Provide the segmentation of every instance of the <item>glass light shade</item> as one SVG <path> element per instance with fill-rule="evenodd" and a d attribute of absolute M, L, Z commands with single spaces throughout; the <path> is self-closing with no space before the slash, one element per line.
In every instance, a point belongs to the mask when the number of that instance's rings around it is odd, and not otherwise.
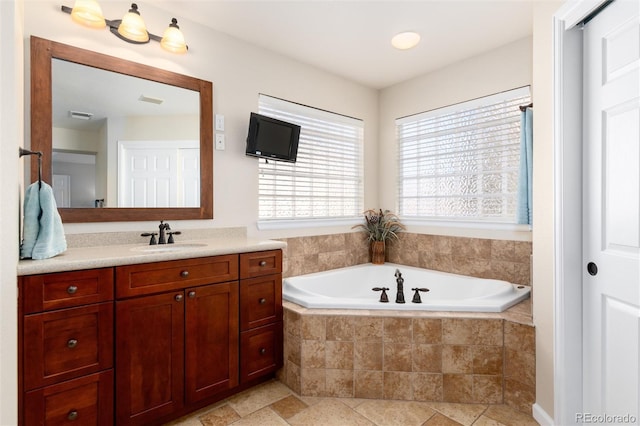
<path fill-rule="evenodd" d="M 98 28 L 96 29 L 104 28 L 106 24 L 100 5 L 94 0 L 76 0 L 71 13 L 71 17 L 73 21 L 82 25 L 92 28 Z"/>
<path fill-rule="evenodd" d="M 415 47 L 419 43 L 420 39 L 420 34 L 413 32 L 404 32 L 398 34 L 392 38 L 391 44 L 396 48 L 402 50 L 409 49 Z"/>
<path fill-rule="evenodd" d="M 187 46 L 183 34 L 180 30 L 177 24 L 177 20 L 174 18 L 169 26 L 164 32 L 163 36 L 161 40 L 161 47 L 170 52 L 175 53 L 187 53 Z"/>
<path fill-rule="evenodd" d="M 137 5 L 135 8 L 132 3 L 132 8 L 123 18 L 118 28 L 118 33 L 127 40 L 140 43 L 144 43 L 149 41 L 149 35 L 144 22 L 137 10 Z"/>

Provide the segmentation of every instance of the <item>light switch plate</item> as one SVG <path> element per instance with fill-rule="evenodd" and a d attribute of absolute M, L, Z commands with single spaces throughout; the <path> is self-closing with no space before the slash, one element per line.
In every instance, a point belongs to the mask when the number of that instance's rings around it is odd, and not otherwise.
<path fill-rule="evenodd" d="M 218 150 L 225 150 L 225 135 L 223 134 L 216 134 L 215 139 L 215 149 Z"/>
<path fill-rule="evenodd" d="M 225 123 L 224 124 L 225 119 L 224 115 L 220 114 L 215 114 L 215 130 L 218 131 L 224 131 Z"/>

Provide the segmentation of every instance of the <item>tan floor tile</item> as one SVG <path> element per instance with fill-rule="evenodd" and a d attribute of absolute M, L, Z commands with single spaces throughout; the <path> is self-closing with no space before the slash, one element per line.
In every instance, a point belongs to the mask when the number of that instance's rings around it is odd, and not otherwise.
<path fill-rule="evenodd" d="M 301 412 L 288 420 L 290 425 L 319 426 L 345 426 L 352 425 L 356 426 L 365 425 L 374 425 L 371 422 L 338 400 L 332 398 L 325 399 Z"/>
<path fill-rule="evenodd" d="M 278 381 L 270 381 L 247 390 L 228 399 L 228 404 L 242 417 L 261 409 L 291 394 L 291 390 Z"/>
<path fill-rule="evenodd" d="M 482 414 L 486 409 L 488 405 L 472 404 L 442 403 L 436 402 L 432 402 L 428 405 L 446 416 L 466 426 L 472 425 Z"/>
<path fill-rule="evenodd" d="M 292 417 L 308 407 L 308 405 L 295 396 L 293 394 L 270 405 L 271 409 L 285 419 Z"/>
<path fill-rule="evenodd" d="M 435 411 L 426 403 L 411 401 L 391 401 L 371 400 L 358 405 L 354 410 L 361 414 L 379 426 L 392 425 L 398 425 L 409 426 L 414 425 L 418 426 L 422 424 L 435 414 Z"/>
<path fill-rule="evenodd" d="M 425 422 L 422 426 L 460 426 L 461 424 L 439 413 L 437 413 Z"/>
<path fill-rule="evenodd" d="M 240 419 L 240 417 L 236 411 L 228 405 L 225 404 L 199 417 L 200 423 L 204 426 L 226 426 Z"/>
<path fill-rule="evenodd" d="M 363 403 L 369 401 L 369 399 L 363 398 L 337 398 L 338 400 L 351 408 L 354 408 Z"/>
<path fill-rule="evenodd" d="M 484 416 L 488 417 L 501 423 L 507 426 L 537 426 L 538 424 L 532 417 L 522 413 L 506 405 L 490 405 L 488 409 L 485 411 Z"/>
<path fill-rule="evenodd" d="M 325 397 L 308 396 L 304 396 L 296 395 L 298 398 L 309 406 L 315 405 L 329 398 Z"/>
<path fill-rule="evenodd" d="M 277 426 L 279 425 L 288 426 L 288 423 L 277 414 L 269 407 L 265 407 L 244 417 L 236 422 L 233 423 L 234 426 L 263 426 L 267 425 L 272 426 Z"/>
<path fill-rule="evenodd" d="M 506 426 L 501 423 L 497 421 L 486 416 L 482 415 L 473 425 L 474 426 Z"/>

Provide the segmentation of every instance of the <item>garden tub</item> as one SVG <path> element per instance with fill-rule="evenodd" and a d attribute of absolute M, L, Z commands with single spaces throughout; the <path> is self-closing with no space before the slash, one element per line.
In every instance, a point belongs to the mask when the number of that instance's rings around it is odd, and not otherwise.
<path fill-rule="evenodd" d="M 283 282 L 283 298 L 307 308 L 387 310 L 463 311 L 468 312 L 501 312 L 529 297 L 530 287 L 499 280 L 478 278 L 389 263 L 379 265 L 365 264 L 286 278 Z M 396 303 L 398 279 L 398 272 L 401 276 L 405 303 Z M 412 302 L 415 293 L 414 288 L 423 288 L 429 291 L 420 292 L 421 303 Z M 376 291 L 372 288 L 387 288 L 388 303 L 381 302 L 381 290 Z"/>

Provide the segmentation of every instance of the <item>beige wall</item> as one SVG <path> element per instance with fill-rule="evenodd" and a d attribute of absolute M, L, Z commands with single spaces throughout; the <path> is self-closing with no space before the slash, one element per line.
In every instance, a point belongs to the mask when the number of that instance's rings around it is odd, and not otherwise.
<path fill-rule="evenodd" d="M 554 414 L 554 366 L 553 362 L 554 316 L 554 195 L 553 166 L 554 159 L 553 134 L 553 62 L 552 17 L 563 2 L 559 1 L 540 1 L 534 3 L 533 74 L 533 98 L 535 115 L 533 132 L 534 136 L 533 151 L 534 162 L 533 183 L 534 226 L 533 231 L 533 281 L 535 289 L 533 304 L 533 314 L 536 327 L 536 403 L 552 418 Z"/>
<path fill-rule="evenodd" d="M 379 144 L 379 195 L 381 207 L 395 210 L 397 206 L 396 186 L 397 182 L 397 173 L 395 133 L 395 119 L 507 90 L 532 84 L 532 39 L 528 37 L 511 43 L 478 56 L 470 58 L 416 78 L 384 89 L 380 91 Z M 408 230 L 415 232 L 483 238 L 494 238 L 530 241 L 531 236 L 529 231 L 498 231 L 494 230 L 426 227 L 413 227 Z"/>

